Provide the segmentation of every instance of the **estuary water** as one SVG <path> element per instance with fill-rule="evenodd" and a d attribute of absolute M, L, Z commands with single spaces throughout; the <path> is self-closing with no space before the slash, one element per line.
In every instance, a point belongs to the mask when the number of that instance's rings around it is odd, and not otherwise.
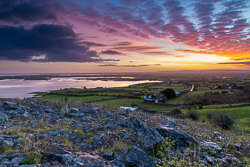
<path fill-rule="evenodd" d="M 49 80 L 30 80 L 16 79 L 0 80 L 0 97 L 3 98 L 26 98 L 33 97 L 34 94 L 29 94 L 32 92 L 38 92 L 55 90 L 67 88 L 83 88 L 85 85 L 87 88 L 106 87 L 120 87 L 127 86 L 133 84 L 143 83 L 148 82 L 158 82 L 156 81 L 151 81 L 147 80 L 143 81 L 103 81 L 95 80 L 97 81 L 88 80 L 84 80 L 84 78 L 78 77 L 62 77 L 60 78 L 53 78 Z"/>

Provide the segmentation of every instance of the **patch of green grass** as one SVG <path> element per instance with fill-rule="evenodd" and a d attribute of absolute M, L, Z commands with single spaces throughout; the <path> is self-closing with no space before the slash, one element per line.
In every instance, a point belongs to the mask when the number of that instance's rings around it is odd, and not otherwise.
<path fill-rule="evenodd" d="M 219 112 L 223 112 L 227 113 L 232 116 L 235 117 L 235 126 L 238 128 L 246 130 L 250 130 L 250 126 L 247 125 L 250 114 L 250 106 L 243 106 L 227 108 L 223 108 L 215 109 L 217 108 L 212 108 L 212 105 L 209 105 L 210 108 L 200 109 L 196 110 L 201 114 L 200 120 L 209 120 L 206 117 L 207 113 L 215 113 L 215 114 Z M 187 113 L 188 111 L 188 109 L 180 110 L 184 113 Z M 216 106 L 218 105 L 213 105 Z"/>
<path fill-rule="evenodd" d="M 89 144 L 94 144 L 94 140 L 95 139 L 91 138 L 87 140 L 86 143 Z"/>
<path fill-rule="evenodd" d="M 87 133 L 84 135 L 88 138 L 94 137 L 94 134 L 90 132 L 88 133 Z"/>
<path fill-rule="evenodd" d="M 118 144 L 117 142 L 113 147 L 107 149 L 103 149 L 104 152 L 107 151 L 120 152 L 121 153 L 123 149 L 126 149 L 131 147 L 134 145 L 123 143 L 125 142 L 119 141 L 118 140 Z"/>
<path fill-rule="evenodd" d="M 67 96 L 68 100 L 68 102 L 72 102 L 77 101 L 86 102 L 97 101 L 105 99 L 105 100 L 109 99 L 113 99 L 115 97 L 105 96 L 93 96 L 79 97 L 71 96 Z M 65 97 L 60 95 L 47 95 L 49 96 L 38 97 L 38 99 L 48 100 L 57 101 L 64 101 Z"/>
<path fill-rule="evenodd" d="M 76 133 L 76 138 L 79 138 L 83 136 L 85 134 L 81 131 L 79 129 Z"/>
<path fill-rule="evenodd" d="M 1 153 L 6 154 L 13 153 L 17 153 L 20 151 L 18 149 L 14 149 L 10 147 L 5 145 L 1 145 L 0 148 Z"/>
<path fill-rule="evenodd" d="M 168 106 L 164 105 L 152 104 L 144 103 L 144 99 L 135 99 L 123 98 L 121 99 L 117 99 L 105 101 L 99 102 L 97 103 L 104 105 L 109 105 L 115 107 L 119 107 L 124 105 L 129 106 L 130 106 L 135 103 L 136 104 L 137 104 L 142 107 L 146 107 L 151 110 L 162 110 L 162 111 L 174 108 L 176 108 L 176 106 Z"/>

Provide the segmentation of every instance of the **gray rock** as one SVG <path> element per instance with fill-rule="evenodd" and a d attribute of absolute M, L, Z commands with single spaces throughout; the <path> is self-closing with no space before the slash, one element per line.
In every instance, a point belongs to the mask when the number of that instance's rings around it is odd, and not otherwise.
<path fill-rule="evenodd" d="M 175 141 L 177 145 L 182 146 L 184 146 L 194 144 L 198 144 L 198 143 L 195 139 L 195 138 L 190 135 L 178 130 L 174 129 L 175 128 L 171 128 L 164 126 L 160 126 L 162 127 L 157 127 L 156 130 L 164 137 L 169 137 L 170 139 Z"/>
<path fill-rule="evenodd" d="M 137 131 L 139 129 L 148 128 L 146 124 L 145 124 L 135 116 L 133 116 L 133 118 L 132 116 L 130 120 L 131 124 L 131 127 L 133 131 Z"/>
<path fill-rule="evenodd" d="M 159 159 L 151 157 L 145 152 L 144 151 L 140 149 L 135 146 L 133 146 L 128 152 L 126 156 L 125 157 L 126 165 L 128 166 L 145 167 L 156 167 L 156 164 L 162 164 L 162 163 Z"/>
<path fill-rule="evenodd" d="M 69 117 L 78 118 L 82 118 L 84 115 L 84 113 L 71 113 L 70 112 Z"/>
<path fill-rule="evenodd" d="M 37 165 L 31 164 L 33 165 L 21 165 L 18 167 L 41 167 L 41 165 L 39 164 L 35 164 Z"/>
<path fill-rule="evenodd" d="M 124 156 L 120 156 L 122 155 L 119 156 L 114 160 L 111 162 L 111 166 L 114 167 L 126 167 L 126 162 Z"/>
<path fill-rule="evenodd" d="M 215 138 L 219 140 L 225 139 L 224 138 L 221 133 L 220 133 L 216 131 L 215 133 L 214 131 L 214 138 Z"/>
<path fill-rule="evenodd" d="M 137 134 L 138 138 L 138 140 L 143 142 L 144 146 L 147 148 L 151 148 L 155 145 L 159 143 L 164 140 L 163 136 L 159 134 L 155 128 L 151 127 L 146 127 L 148 126 L 141 121 L 135 116 L 132 116 L 130 120 L 132 130 Z"/>
<path fill-rule="evenodd" d="M 66 165 L 71 165 L 73 162 L 73 157 L 69 154 L 65 154 L 61 155 L 62 157 L 62 159 Z"/>
<path fill-rule="evenodd" d="M 108 159 L 106 160 L 111 160 L 115 159 L 115 157 L 114 152 L 110 151 L 106 151 L 103 156 L 103 158 Z"/>
<path fill-rule="evenodd" d="M 26 134 L 26 137 L 32 140 L 36 139 L 35 138 L 35 135 L 33 134 Z"/>
<path fill-rule="evenodd" d="M 93 115 L 94 114 L 100 115 L 100 107 L 94 107 L 90 109 L 90 111 Z"/>
<path fill-rule="evenodd" d="M 208 163 L 208 164 L 212 165 L 210 164 L 213 164 L 213 160 L 207 155 L 202 155 L 202 158 L 206 160 Z"/>
<path fill-rule="evenodd" d="M 6 101 L 2 103 L 2 108 L 5 110 L 12 110 L 13 109 L 14 110 L 18 108 L 18 105 L 16 103 L 12 102 L 11 102 Z"/>
<path fill-rule="evenodd" d="M 72 140 L 76 139 L 76 133 L 70 133 L 69 136 L 70 139 Z"/>
<path fill-rule="evenodd" d="M 111 123 L 104 125 L 105 130 L 106 129 L 110 129 L 112 130 L 116 129 L 116 126 L 113 124 L 109 124 Z"/>
<path fill-rule="evenodd" d="M 20 158 L 14 158 L 11 160 L 11 164 L 17 164 L 22 161 L 21 160 Z"/>
<path fill-rule="evenodd" d="M 16 110 L 17 114 L 22 114 L 27 110 L 20 108 L 19 108 Z"/>
<path fill-rule="evenodd" d="M 56 136 L 58 135 L 60 131 L 56 129 L 56 130 L 46 133 L 46 135 L 47 137 Z"/>
<path fill-rule="evenodd" d="M 73 113 L 79 113 L 79 109 L 77 108 L 70 108 L 70 112 Z"/>
<path fill-rule="evenodd" d="M 209 147 L 210 149 L 210 153 L 213 151 L 217 152 L 215 153 L 220 153 L 222 149 L 221 148 L 220 146 L 213 142 L 207 142 L 205 141 L 200 143 L 202 144 L 199 146 L 204 147 Z"/>
<path fill-rule="evenodd" d="M 48 109 L 43 110 L 47 113 L 53 113 L 53 110 L 49 108 L 50 109 Z"/>
<path fill-rule="evenodd" d="M 17 140 L 16 138 L 16 143 L 20 143 L 23 139 L 22 138 L 18 138 Z"/>
<path fill-rule="evenodd" d="M 49 124 L 56 125 L 58 122 L 58 120 L 54 118 L 50 118 L 48 121 Z"/>
<path fill-rule="evenodd" d="M 11 141 L 7 140 L 3 140 L 2 143 L 2 145 L 9 147 L 11 147 L 15 144 Z"/>
<path fill-rule="evenodd" d="M 33 128 L 36 128 L 38 124 L 35 122 L 31 124 L 32 129 Z"/>
<path fill-rule="evenodd" d="M 110 111 L 106 111 L 106 113 L 108 117 L 112 117 L 113 115 L 114 114 Z"/>
<path fill-rule="evenodd" d="M 129 116 L 129 111 L 130 110 L 126 109 L 126 116 Z"/>
<path fill-rule="evenodd" d="M 21 115 L 24 117 L 29 117 L 31 115 L 26 111 Z"/>
<path fill-rule="evenodd" d="M 8 121 L 9 120 L 7 115 L 3 113 L 0 113 L 0 123 L 4 123 Z"/>
<path fill-rule="evenodd" d="M 172 119 L 170 118 L 166 118 L 166 124 L 172 126 L 176 126 L 176 122 Z"/>
<path fill-rule="evenodd" d="M 79 111 L 83 113 L 88 113 L 90 111 L 86 108 L 81 108 Z"/>
<path fill-rule="evenodd" d="M 241 149 L 241 144 L 236 143 L 235 146 L 235 147 L 239 152 Z"/>

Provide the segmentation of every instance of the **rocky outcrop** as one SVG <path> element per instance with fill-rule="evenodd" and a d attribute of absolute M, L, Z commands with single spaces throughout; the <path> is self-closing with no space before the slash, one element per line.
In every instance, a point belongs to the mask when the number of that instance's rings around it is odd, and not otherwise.
<path fill-rule="evenodd" d="M 159 126 L 161 127 L 157 127 L 156 129 L 159 133 L 160 134 L 164 137 L 167 137 L 174 141 L 175 141 L 176 145 L 181 146 L 188 146 L 192 144 L 198 144 L 198 143 L 195 139 L 195 138 L 190 135 L 185 133 L 181 131 L 170 127 L 164 126 Z"/>
<path fill-rule="evenodd" d="M 151 148 L 155 145 L 163 141 L 164 138 L 160 135 L 154 127 L 149 127 L 140 120 L 135 116 L 133 117 L 131 117 L 130 122 L 132 130 L 135 132 L 140 143 L 141 142 L 147 148 Z"/>
<path fill-rule="evenodd" d="M 135 146 L 132 147 L 132 148 L 128 150 L 127 155 L 125 157 L 126 165 L 129 167 L 135 166 L 138 167 L 156 167 L 156 163 L 157 164 L 159 165 L 163 163 L 159 160 L 159 159 L 151 157 L 145 152 L 139 148 Z"/>
<path fill-rule="evenodd" d="M 225 166 L 238 165 L 241 160 L 232 155 L 225 152 L 224 147 L 218 145 L 217 141 L 222 142 L 228 138 L 216 131 L 211 138 L 206 138 L 206 141 L 198 141 L 187 133 L 189 126 L 185 124 L 186 126 L 177 124 L 178 121 L 163 115 L 153 114 L 145 115 L 145 113 L 138 111 L 132 111 L 128 113 L 110 108 L 107 109 L 85 104 L 79 107 L 79 104 L 75 105 L 59 105 L 50 101 L 42 102 L 39 104 L 31 101 L 19 103 L 7 102 L 3 102 L 0 108 L 0 145 L 2 153 L 0 156 L 0 167 L 16 167 L 20 166 L 27 167 L 33 167 L 33 164 L 29 165 L 22 164 L 22 160 L 25 156 L 24 143 L 27 142 L 27 147 L 35 146 L 39 150 L 43 157 L 40 163 L 35 166 L 52 167 L 57 166 L 64 167 L 68 166 L 83 167 L 151 167 L 162 163 L 161 160 L 148 155 L 155 155 L 162 143 L 166 137 L 174 141 L 177 147 L 167 147 L 170 154 L 166 154 L 167 158 L 179 154 L 175 158 L 176 161 L 183 157 L 185 151 L 189 151 L 185 156 L 189 159 L 193 159 L 192 155 L 196 155 L 197 162 L 209 165 L 217 165 L 222 164 Z M 250 146 L 241 142 L 230 144 L 230 149 L 235 149 L 234 153 L 240 155 L 248 152 Z M 207 136 L 201 128 L 198 133 L 205 138 Z M 46 149 L 37 143 L 39 142 L 45 142 Z M 198 147 L 201 152 L 203 150 L 202 154 L 197 155 Z M 8 153 L 13 151 L 17 153 Z"/>

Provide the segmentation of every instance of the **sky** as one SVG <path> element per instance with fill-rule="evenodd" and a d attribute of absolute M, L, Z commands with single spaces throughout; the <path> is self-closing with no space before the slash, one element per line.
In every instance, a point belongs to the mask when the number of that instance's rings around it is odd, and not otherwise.
<path fill-rule="evenodd" d="M 189 70 L 250 70 L 250 1 L 246 0 L 123 0 L 8 0 L 0 0 L 0 73 L 92 73 L 115 72 L 143 72 Z"/>

